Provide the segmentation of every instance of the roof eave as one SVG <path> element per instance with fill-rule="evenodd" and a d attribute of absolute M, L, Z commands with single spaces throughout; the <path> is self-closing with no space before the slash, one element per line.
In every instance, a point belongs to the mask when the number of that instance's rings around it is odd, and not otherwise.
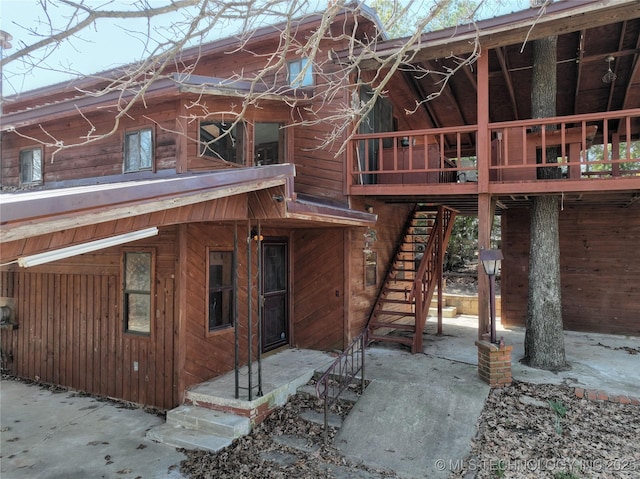
<path fill-rule="evenodd" d="M 122 182 L 103 186 L 100 190 L 94 186 L 9 194 L 5 193 L 0 196 L 2 203 L 3 222 L 0 228 L 0 242 L 9 242 L 87 225 L 116 220 L 120 218 L 149 213 L 207 201 L 214 199 L 287 184 L 295 175 L 295 167 L 291 163 L 261 167 L 237 169 L 158 180 Z"/>
<path fill-rule="evenodd" d="M 541 13 L 539 8 L 533 8 L 481 21 L 471 24 L 453 27 L 423 34 L 417 43 L 410 48 L 407 53 L 408 62 L 413 63 L 472 52 L 478 39 L 485 50 L 563 33 L 589 28 L 640 17 L 640 4 L 634 0 L 586 0 L 578 4 L 573 2 L 555 2 L 546 7 L 545 13 Z M 396 39 L 379 43 L 374 53 L 364 55 L 358 64 L 363 69 L 373 69 L 380 66 L 381 61 L 393 54 L 405 43 L 407 39 Z M 339 52 L 339 58 L 347 60 L 351 52 Z"/>

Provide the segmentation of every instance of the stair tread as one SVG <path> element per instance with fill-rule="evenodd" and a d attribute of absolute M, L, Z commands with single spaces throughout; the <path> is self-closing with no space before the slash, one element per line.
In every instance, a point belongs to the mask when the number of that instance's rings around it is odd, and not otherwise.
<path fill-rule="evenodd" d="M 391 342 L 405 344 L 411 346 L 413 345 L 413 340 L 412 338 L 397 336 L 390 336 L 370 334 L 369 337 L 370 340 L 385 342 Z"/>
<path fill-rule="evenodd" d="M 207 432 L 226 437 L 235 438 L 249 433 L 251 428 L 250 423 L 250 419 L 246 417 L 224 412 L 192 405 L 184 405 L 184 404 L 167 412 L 167 424 L 198 430 L 203 432 Z"/>
<path fill-rule="evenodd" d="M 172 447 L 191 449 L 201 449 L 216 452 L 228 446 L 232 443 L 232 439 L 208 433 L 166 424 L 151 428 L 147 433 L 147 437 L 151 440 L 165 444 Z"/>
<path fill-rule="evenodd" d="M 412 316 L 413 312 L 402 311 L 384 310 L 377 310 L 376 312 L 378 316 L 379 315 L 383 314 L 391 316 Z"/>
<path fill-rule="evenodd" d="M 403 304 L 411 305 L 415 304 L 415 301 L 411 300 L 412 301 L 407 300 L 397 299 L 381 298 L 380 301 L 382 303 Z"/>
<path fill-rule="evenodd" d="M 370 324 L 370 328 L 385 328 L 401 330 L 406 331 L 415 331 L 415 324 L 403 324 L 399 323 L 375 321 Z"/>

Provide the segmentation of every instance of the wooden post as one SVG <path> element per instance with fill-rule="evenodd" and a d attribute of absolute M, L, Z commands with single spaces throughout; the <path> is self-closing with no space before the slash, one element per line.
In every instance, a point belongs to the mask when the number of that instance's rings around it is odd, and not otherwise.
<path fill-rule="evenodd" d="M 179 99 L 177 103 L 176 131 L 178 132 L 176 139 L 176 173 L 183 173 L 188 171 L 188 154 L 187 150 L 188 144 L 188 129 L 189 125 L 187 119 L 187 114 L 185 104 L 185 100 Z"/>
<path fill-rule="evenodd" d="M 478 71 L 477 98 L 478 123 L 477 146 L 478 181 L 478 249 L 489 249 L 492 220 L 491 196 L 489 192 L 490 141 L 488 128 L 489 122 L 489 79 L 488 52 L 484 52 L 479 56 L 477 65 Z M 482 335 L 488 331 L 489 325 L 489 281 L 480 264 L 478 270 L 478 339 L 482 340 Z"/>
<path fill-rule="evenodd" d="M 483 339 L 483 334 L 488 332 L 490 323 L 489 312 L 489 279 L 487 275 L 484 271 L 481 264 L 478 264 L 478 269 L 477 273 L 478 279 L 478 339 Z M 479 250 L 486 249 L 490 249 L 490 241 L 492 218 L 491 196 L 488 194 L 479 194 L 478 201 L 478 246 Z"/>
<path fill-rule="evenodd" d="M 477 109 L 478 113 L 477 122 L 478 127 L 477 138 L 477 157 L 478 179 L 478 193 L 487 193 L 489 190 L 489 178 L 490 156 L 491 147 L 489 133 L 489 77 L 488 52 L 484 52 L 479 56 L 477 64 L 478 71 L 477 94 Z"/>
<path fill-rule="evenodd" d="M 437 234 L 437 255 L 438 259 L 437 264 L 437 286 L 438 290 L 437 303 L 437 334 L 442 336 L 443 332 L 442 322 L 443 306 L 443 265 L 445 253 L 444 238 L 444 221 L 445 211 L 443 206 L 438 206 L 438 219 L 436 224 L 438 225 Z"/>
<path fill-rule="evenodd" d="M 188 231 L 186 223 L 178 226 L 178 262 L 177 267 L 178 275 L 174 317 L 175 324 L 174 331 L 174 383 L 175 387 L 173 397 L 174 403 L 182 403 L 184 399 L 184 395 L 186 388 L 186 378 L 184 373 L 186 360 L 186 324 L 187 298 L 188 270 L 187 266 L 188 262 Z"/>

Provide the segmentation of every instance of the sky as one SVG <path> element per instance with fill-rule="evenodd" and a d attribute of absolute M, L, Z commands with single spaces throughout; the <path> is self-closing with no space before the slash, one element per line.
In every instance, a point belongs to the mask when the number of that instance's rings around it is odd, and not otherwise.
<path fill-rule="evenodd" d="M 92 74 L 135 61 L 145 56 L 145 44 L 148 38 L 160 39 L 177 28 L 182 28 L 193 12 L 167 14 L 159 17 L 149 26 L 145 20 L 133 19 L 99 20 L 84 30 L 71 41 L 65 42 L 53 51 L 40 51 L 35 55 L 34 66 L 26 66 L 17 61 L 5 65 L 2 72 L 2 95 L 8 96 L 44 86 L 69 80 L 80 74 Z M 11 48 L 1 52 L 4 57 L 16 52 L 23 44 L 33 44 L 37 39 L 37 35 L 48 36 L 47 15 L 58 29 L 64 30 L 69 18 L 69 10 L 55 4 L 50 0 L 0 0 L 0 29 L 12 34 Z M 530 0 L 486 0 L 485 16 L 493 16 L 527 8 Z M 86 4 L 107 6 L 108 10 L 133 9 L 132 5 L 144 1 L 153 7 L 165 4 L 170 0 L 85 0 Z M 237 32 L 239 25 L 228 23 L 216 26 L 203 40 L 209 41 L 230 36 Z M 326 0 L 311 0 L 307 5 L 308 11 L 320 11 L 326 4 Z M 45 2 L 48 6 L 46 13 L 40 3 Z"/>

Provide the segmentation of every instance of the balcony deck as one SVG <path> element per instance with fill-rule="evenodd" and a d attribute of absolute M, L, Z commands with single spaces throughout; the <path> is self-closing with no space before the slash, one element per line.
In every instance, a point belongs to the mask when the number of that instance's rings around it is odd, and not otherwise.
<path fill-rule="evenodd" d="M 462 209 L 471 208 L 478 194 L 488 193 L 510 203 L 520 202 L 532 195 L 557 194 L 576 199 L 597 195 L 599 201 L 616 201 L 623 205 L 635 200 L 640 191 L 640 109 L 615 112 L 489 124 L 486 131 L 480 131 L 477 125 L 426 130 L 354 135 L 348 147 L 347 188 L 350 195 L 378 196 L 390 201 L 429 201 L 447 204 L 460 204 Z"/>

